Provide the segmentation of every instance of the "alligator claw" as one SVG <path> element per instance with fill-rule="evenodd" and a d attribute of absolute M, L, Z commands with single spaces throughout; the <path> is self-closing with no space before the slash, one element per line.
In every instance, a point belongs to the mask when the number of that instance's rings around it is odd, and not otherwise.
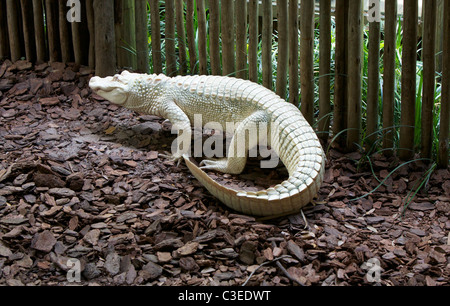
<path fill-rule="evenodd" d="M 177 163 L 177 167 L 179 167 L 183 158 L 182 155 L 176 154 L 172 154 L 166 151 L 163 152 L 166 154 L 159 153 L 158 155 L 161 157 L 165 158 L 169 160 Z"/>
<path fill-rule="evenodd" d="M 219 160 L 205 160 L 201 161 L 199 165 L 201 170 L 210 170 L 222 172 L 226 172 L 227 164 L 227 159 L 223 159 Z"/>

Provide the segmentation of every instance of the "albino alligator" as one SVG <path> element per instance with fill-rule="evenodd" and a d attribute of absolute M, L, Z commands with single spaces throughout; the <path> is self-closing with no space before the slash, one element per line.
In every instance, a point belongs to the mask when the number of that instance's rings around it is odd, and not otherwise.
<path fill-rule="evenodd" d="M 283 215 L 299 212 L 302 207 L 311 202 L 316 195 L 323 180 L 325 159 L 321 145 L 314 131 L 297 108 L 264 87 L 249 81 L 234 78 L 217 76 L 182 76 L 171 78 L 161 75 L 134 74 L 125 71 L 120 75 L 105 78 L 93 77 L 90 82 L 91 89 L 99 95 L 112 102 L 138 112 L 159 116 L 168 119 L 180 133 L 179 139 L 188 140 L 189 145 L 181 145 L 182 140 L 172 152 L 172 158 L 179 161 L 183 158 L 193 175 L 205 186 L 207 190 L 230 208 L 248 214 L 259 216 Z M 268 126 L 265 138 L 287 168 L 290 178 L 278 185 L 263 191 L 255 192 L 240 191 L 224 187 L 209 177 L 203 170 L 212 170 L 234 174 L 240 174 L 246 165 L 248 150 L 256 145 L 264 138 L 248 136 L 247 131 L 259 126 L 263 123 Z M 189 160 L 191 127 L 196 115 L 202 115 L 203 122 L 218 122 L 227 132 L 234 134 L 227 152 L 234 152 L 244 147 L 244 155 L 228 154 L 227 158 L 215 160 L 204 160 L 198 167 Z M 245 136 L 245 144 L 239 143 L 240 136 Z M 228 122 L 238 123 L 229 129 Z"/>

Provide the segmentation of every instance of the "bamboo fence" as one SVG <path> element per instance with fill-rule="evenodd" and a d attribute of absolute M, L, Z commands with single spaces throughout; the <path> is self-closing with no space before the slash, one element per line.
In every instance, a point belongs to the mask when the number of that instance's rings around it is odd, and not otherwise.
<path fill-rule="evenodd" d="M 92 67 L 99 76 L 114 75 L 121 67 L 148 73 L 164 73 L 170 76 L 189 74 L 208 74 L 234 76 L 261 83 L 300 108 L 308 121 L 317 128 L 320 138 L 327 141 L 332 133 L 337 144 L 348 150 L 355 150 L 361 146 L 363 137 L 362 116 L 366 115 L 366 147 L 381 141 L 386 156 L 393 153 L 394 134 L 399 132 L 399 147 L 397 153 L 404 160 L 412 159 L 419 151 L 423 158 L 431 158 L 433 130 L 433 111 L 435 104 L 435 86 L 438 73 L 442 85 L 438 161 L 441 167 L 448 167 L 450 76 L 450 0 L 425 0 L 423 14 L 419 17 L 418 0 L 403 0 L 402 29 L 397 28 L 398 14 L 397 1 L 387 0 L 381 22 L 370 22 L 368 38 L 363 35 L 367 8 L 362 0 L 336 0 L 333 8 L 330 0 L 261 0 L 168 0 L 164 1 L 150 0 L 88 0 L 70 1 L 76 6 L 68 7 L 65 1 L 43 0 L 0 0 L 0 59 L 9 58 L 12 62 L 23 58 L 32 62 L 56 61 L 71 62 Z M 401 80 L 401 117 L 397 127 L 393 116 L 396 87 L 395 68 L 396 38 L 399 30 L 403 33 Z M 416 72 L 419 40 L 424 48 L 420 52 L 423 63 L 423 86 L 420 128 L 416 126 Z M 367 101 L 362 101 L 362 45 L 369 38 Z M 318 98 L 315 95 L 314 62 L 314 32 L 320 30 Z M 69 22 L 67 17 L 70 10 L 80 15 L 80 22 Z M 331 51 L 331 26 L 335 27 L 334 57 Z M 414 133 L 421 133 L 421 148 L 414 146 Z M 273 43 L 278 43 L 278 53 L 274 54 Z M 380 58 L 382 63 L 382 82 L 380 82 Z M 362 104 L 366 103 L 366 113 L 362 112 Z M 380 48 L 380 38 L 384 40 L 384 47 Z"/>

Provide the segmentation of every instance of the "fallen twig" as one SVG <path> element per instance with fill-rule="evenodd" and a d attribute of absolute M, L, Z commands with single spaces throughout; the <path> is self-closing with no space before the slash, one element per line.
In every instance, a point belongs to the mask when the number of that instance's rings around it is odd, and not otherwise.
<path fill-rule="evenodd" d="M 246 286 L 246 285 L 253 275 L 262 267 L 270 264 L 274 262 L 277 262 L 278 265 L 279 261 L 280 260 L 284 258 L 293 258 L 289 255 L 284 255 L 279 257 L 272 259 L 274 260 L 267 261 L 261 264 L 253 271 L 242 285 L 242 286 Z M 284 270 L 285 274 L 289 274 L 280 263 L 281 266 Z"/>

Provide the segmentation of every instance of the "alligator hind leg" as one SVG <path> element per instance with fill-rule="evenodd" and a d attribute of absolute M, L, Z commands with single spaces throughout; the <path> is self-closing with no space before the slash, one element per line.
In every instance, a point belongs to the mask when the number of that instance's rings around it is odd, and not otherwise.
<path fill-rule="evenodd" d="M 262 137 L 267 137 L 268 128 L 264 129 L 264 124 L 268 124 L 269 120 L 266 112 L 262 111 L 258 111 L 247 117 L 244 121 L 240 123 L 234 132 L 228 151 L 228 157 L 226 158 L 215 160 L 205 160 L 200 163 L 201 169 L 208 170 L 213 170 L 225 173 L 234 174 L 240 174 L 244 170 L 247 160 L 249 149 L 251 149 L 258 145 L 258 140 L 263 139 Z M 265 135 L 260 135 L 262 133 Z"/>

